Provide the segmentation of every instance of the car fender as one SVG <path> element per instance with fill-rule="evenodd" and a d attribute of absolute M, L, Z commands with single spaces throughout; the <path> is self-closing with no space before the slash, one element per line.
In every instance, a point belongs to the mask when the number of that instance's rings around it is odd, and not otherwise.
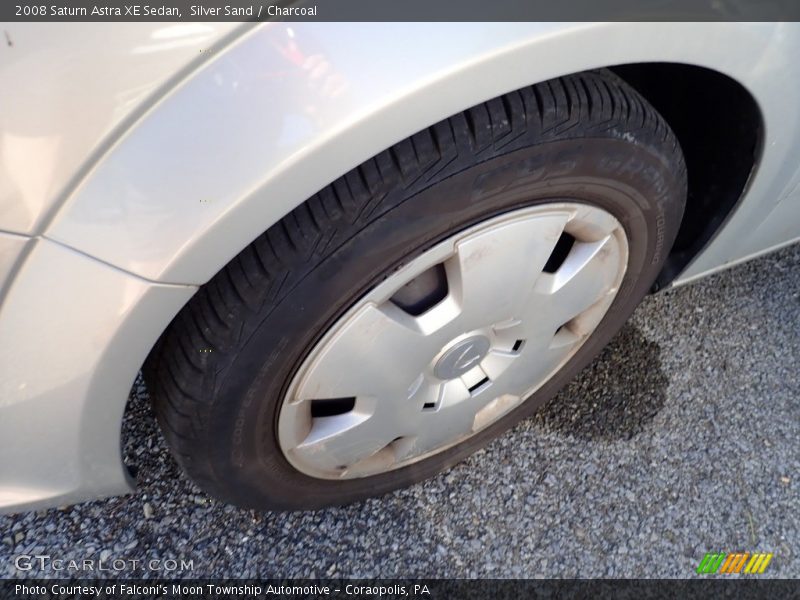
<path fill-rule="evenodd" d="M 329 182 L 392 144 L 452 114 L 506 92 L 562 75 L 598 67 L 637 62 L 679 62 L 715 69 L 739 81 L 754 96 L 764 115 L 767 137 L 758 171 L 735 215 L 687 274 L 696 274 L 741 256 L 742 240 L 782 197 L 796 166 L 783 160 L 799 141 L 800 66 L 792 59 L 800 53 L 800 24 L 689 23 L 547 23 L 373 24 L 267 23 L 249 31 L 179 85 L 120 139 L 69 197 L 44 235 L 143 278 L 163 283 L 202 284 L 261 233 Z"/>

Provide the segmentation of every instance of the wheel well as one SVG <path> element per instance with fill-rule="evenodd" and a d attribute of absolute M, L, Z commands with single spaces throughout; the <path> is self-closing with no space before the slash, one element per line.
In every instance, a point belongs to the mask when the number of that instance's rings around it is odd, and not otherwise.
<path fill-rule="evenodd" d="M 688 173 L 688 195 L 686 209 L 677 238 L 665 264 L 653 287 L 654 292 L 669 285 L 701 250 L 708 244 L 737 205 L 754 170 L 760 153 L 763 128 L 761 113 L 755 100 L 743 86 L 731 78 L 716 71 L 692 65 L 669 63 L 642 63 L 611 67 L 613 71 L 645 97 L 667 121 L 677 136 L 686 161 Z"/>

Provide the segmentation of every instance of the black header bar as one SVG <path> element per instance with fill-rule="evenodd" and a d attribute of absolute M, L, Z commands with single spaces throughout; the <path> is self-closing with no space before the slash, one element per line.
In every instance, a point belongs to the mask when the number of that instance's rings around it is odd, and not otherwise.
<path fill-rule="evenodd" d="M 161 21 L 174 22 L 210 21 L 321 21 L 378 22 L 410 21 L 453 22 L 488 21 L 800 21 L 800 0 L 129 0 L 128 0 L 1 0 L 0 5 L 0 22 L 70 21 L 91 22 Z"/>

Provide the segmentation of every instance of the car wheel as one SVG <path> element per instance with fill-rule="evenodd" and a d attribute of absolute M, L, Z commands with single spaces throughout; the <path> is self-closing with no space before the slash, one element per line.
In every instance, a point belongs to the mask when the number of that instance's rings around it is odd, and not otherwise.
<path fill-rule="evenodd" d="M 272 509 L 311 509 L 356 501 L 420 481 L 460 461 L 537 409 L 594 357 L 622 325 L 654 282 L 678 230 L 686 194 L 686 171 L 676 138 L 654 108 L 610 71 L 595 71 L 553 80 L 488 101 L 418 133 L 364 163 L 316 194 L 253 242 L 202 288 L 171 324 L 148 363 L 148 380 L 160 424 L 181 466 L 208 493 L 241 506 Z"/>

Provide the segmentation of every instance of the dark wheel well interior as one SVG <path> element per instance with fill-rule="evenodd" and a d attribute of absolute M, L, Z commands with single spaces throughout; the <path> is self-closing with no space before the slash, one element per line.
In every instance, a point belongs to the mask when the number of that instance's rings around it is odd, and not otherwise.
<path fill-rule="evenodd" d="M 665 265 L 656 282 L 653 291 L 662 289 L 678 276 L 698 253 L 708 244 L 737 205 L 754 170 L 760 152 L 763 127 L 761 113 L 755 100 L 741 84 L 719 72 L 691 65 L 668 63 L 644 63 L 618 66 L 611 69 L 646 98 L 664 117 L 678 137 L 688 168 L 688 194 L 686 210 L 677 238 Z"/>

